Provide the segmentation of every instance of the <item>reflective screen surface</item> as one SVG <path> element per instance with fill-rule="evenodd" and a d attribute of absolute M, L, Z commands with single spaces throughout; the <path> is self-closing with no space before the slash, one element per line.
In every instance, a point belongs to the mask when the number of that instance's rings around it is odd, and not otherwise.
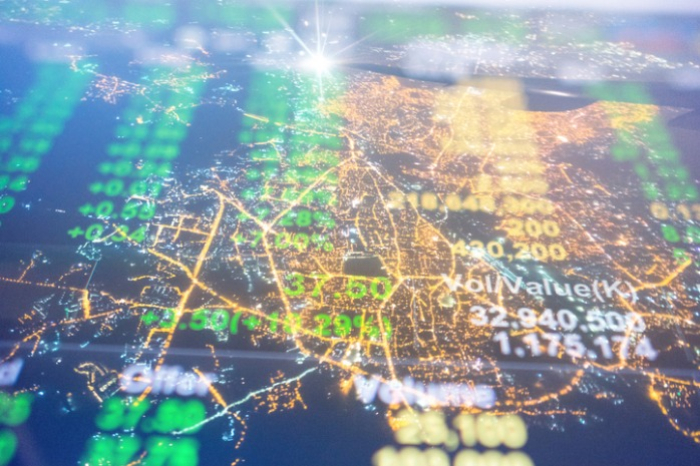
<path fill-rule="evenodd" d="M 12 1 L 0 3 L 0 466 L 511 466 L 698 465 L 700 459 L 700 19 L 690 14 L 510 9 L 390 2 L 289 2 L 265 4 L 228 1 Z"/>

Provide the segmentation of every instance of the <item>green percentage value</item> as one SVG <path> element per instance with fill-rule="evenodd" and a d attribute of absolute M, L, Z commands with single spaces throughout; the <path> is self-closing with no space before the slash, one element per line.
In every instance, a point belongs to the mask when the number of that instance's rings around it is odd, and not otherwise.
<path fill-rule="evenodd" d="M 240 311 L 233 313 L 224 309 L 200 309 L 193 312 L 189 323 L 182 321 L 178 324 L 175 320 L 175 312 L 171 309 L 164 309 L 160 316 L 154 311 L 149 311 L 140 318 L 147 325 L 157 324 L 161 328 L 171 329 L 176 327 L 181 330 L 194 330 L 198 331 L 208 329 L 218 332 L 227 330 L 232 335 L 238 335 L 243 325 L 249 332 L 260 328 L 266 320 L 267 330 L 271 333 L 276 333 L 281 329 L 286 333 L 295 334 L 304 327 L 302 314 L 286 312 L 282 318 L 279 312 L 274 312 L 265 317 L 259 317 L 255 315 L 249 315 L 244 318 L 244 313 Z M 351 335 L 354 330 L 359 330 L 359 334 L 374 339 L 378 339 L 382 332 L 379 326 L 375 324 L 374 316 L 352 315 L 342 314 L 332 316 L 322 312 L 310 318 L 314 326 L 308 330 L 314 335 L 328 337 L 333 336 L 342 338 Z M 389 339 L 392 335 L 393 330 L 390 320 L 386 317 L 382 317 L 383 333 Z"/>
<path fill-rule="evenodd" d="M 236 334 L 238 331 L 238 324 L 242 314 L 240 311 L 232 316 L 229 311 L 222 309 L 211 310 L 207 309 L 200 309 L 193 312 L 189 324 L 182 322 L 177 327 L 182 330 L 186 329 L 199 330 L 210 329 L 216 331 L 223 331 L 230 327 L 231 334 Z M 175 313 L 173 309 L 164 309 L 160 316 L 153 311 L 149 311 L 140 318 L 147 325 L 151 325 L 157 321 L 160 328 L 169 329 L 176 326 Z M 251 330 L 260 324 L 260 320 L 251 315 L 242 322 Z"/>
<path fill-rule="evenodd" d="M 374 325 L 374 316 L 369 316 L 366 318 L 362 315 L 349 316 L 344 314 L 333 316 L 326 314 L 319 314 L 313 317 L 316 324 L 314 331 L 315 335 L 330 337 L 330 336 L 343 337 L 350 336 L 354 329 L 359 330 L 361 337 L 366 335 L 373 339 L 379 339 L 381 334 L 379 326 Z M 387 338 L 390 338 L 392 333 L 392 327 L 388 318 L 383 317 L 382 322 L 384 326 L 384 333 Z"/>
<path fill-rule="evenodd" d="M 286 227 L 296 227 L 305 228 L 313 225 L 318 227 L 327 228 L 335 228 L 336 223 L 330 214 L 322 211 L 312 212 L 306 209 L 302 209 L 302 210 L 289 212 L 278 222 L 279 226 Z"/>
<path fill-rule="evenodd" d="M 326 252 L 330 252 L 334 250 L 333 244 L 327 241 L 324 235 L 315 234 L 309 235 L 305 233 L 297 233 L 279 232 L 274 237 L 273 244 L 276 249 L 286 249 L 288 248 L 295 249 L 299 252 L 307 251 L 310 247 L 316 250 L 322 250 Z M 253 248 L 257 247 L 260 243 L 263 237 L 264 233 L 261 230 L 253 235 L 252 240 L 241 233 L 232 235 L 231 239 L 238 244 L 248 243 Z"/>

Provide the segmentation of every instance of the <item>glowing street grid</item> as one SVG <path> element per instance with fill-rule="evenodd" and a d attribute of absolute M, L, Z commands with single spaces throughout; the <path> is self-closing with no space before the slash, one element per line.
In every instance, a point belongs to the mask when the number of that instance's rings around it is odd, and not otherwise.
<path fill-rule="evenodd" d="M 549 20 L 467 12 L 451 15 L 395 15 L 384 30 L 385 13 L 371 13 L 358 29 L 364 42 L 349 44 L 344 61 L 381 60 L 418 64 L 423 53 L 434 54 L 460 84 L 447 87 L 338 65 L 320 44 L 333 42 L 330 23 L 317 6 L 298 11 L 245 9 L 219 16 L 213 3 L 196 11 L 202 21 L 220 22 L 232 28 L 233 55 L 251 46 L 255 56 L 231 66 L 231 56 L 199 43 L 158 53 L 120 75 L 102 71 L 100 56 L 73 54 L 59 65 L 33 65 L 37 78 L 18 109 L 0 119 L 2 241 L 13 247 L 24 215 L 45 216 L 47 229 L 66 224 L 49 247 L 17 247 L 10 260 L 3 259 L 0 280 L 9 315 L 18 317 L 3 333 L 0 464 L 23 464 L 21 431 L 48 398 L 62 400 L 67 416 L 84 409 L 96 415 L 83 423 L 80 451 L 67 451 L 64 464 L 156 465 L 257 464 L 246 444 L 258 416 L 315 409 L 309 381 L 325 380 L 323 391 L 379 419 L 381 444 L 347 464 L 400 465 L 552 465 L 530 439 L 534 431 L 560 436 L 572 422 L 586 427 L 611 421 L 605 411 L 621 404 L 633 389 L 687 449 L 700 442 L 697 393 L 700 350 L 697 271 L 700 211 L 696 168 L 686 164 L 666 124 L 680 111 L 655 104 L 643 85 L 597 82 L 585 90 L 594 103 L 567 111 L 530 112 L 523 82 L 511 76 L 556 76 L 528 33 Z M 41 191 L 29 181 L 44 168 L 20 150 L 61 157 L 50 148 L 66 119 L 81 119 L 82 104 L 117 108 L 101 153 L 93 154 L 78 202 L 53 200 L 60 208 L 39 210 Z M 595 36 L 579 48 L 602 57 L 620 75 L 649 78 L 662 69 L 698 68 L 693 62 L 665 60 Z M 175 26 L 175 8 L 127 1 L 123 15 L 127 25 Z M 59 359 L 70 388 L 34 375 L 30 382 L 18 383 L 33 364 Z M 47 66 L 63 72 L 69 111 L 58 112 L 46 88 Z M 532 58 L 517 71 L 501 63 L 510 44 Z M 21 114 L 42 98 L 49 102 L 32 127 Z M 244 372 L 245 360 L 255 354 L 279 363 Z M 466 42 L 494 52 L 473 57 L 455 52 Z M 567 55 L 574 48 L 553 38 L 536 43 Z M 500 43 L 478 23 L 508 25 Z M 460 76 L 453 68 L 469 62 L 484 76 Z M 42 23 L 71 26 L 75 18 L 64 12 Z M 252 36 L 268 36 L 263 54 L 249 44 Z M 226 110 L 230 123 L 207 116 L 212 109 Z M 34 23 L 38 9 L 15 18 Z M 416 36 L 403 36 L 409 25 L 421 28 Z M 225 127 L 226 134 L 210 134 L 209 128 Z M 244 13 L 254 19 L 247 25 L 238 24 Z M 221 138 L 223 150 L 208 149 Z"/>

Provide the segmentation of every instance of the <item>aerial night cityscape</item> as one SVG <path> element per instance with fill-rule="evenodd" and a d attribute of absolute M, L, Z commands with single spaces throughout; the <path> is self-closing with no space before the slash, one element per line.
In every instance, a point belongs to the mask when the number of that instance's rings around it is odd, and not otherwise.
<path fill-rule="evenodd" d="M 0 466 L 267 466 L 484 466 L 697 465 L 700 454 L 700 22 L 694 14 L 497 8 L 463 2 L 285 2 L 106 0 L 6 1 L 0 4 L 0 344 Z"/>

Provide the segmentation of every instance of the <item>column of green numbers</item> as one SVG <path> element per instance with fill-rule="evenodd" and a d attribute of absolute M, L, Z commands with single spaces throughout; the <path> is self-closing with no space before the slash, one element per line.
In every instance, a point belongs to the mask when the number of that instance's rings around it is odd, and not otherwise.
<path fill-rule="evenodd" d="M 206 416 L 206 409 L 203 403 L 197 399 L 186 400 L 171 398 L 157 402 L 148 398 L 123 397 L 115 396 L 105 400 L 95 420 L 95 424 L 99 430 L 86 443 L 86 447 L 79 464 L 83 466 L 103 465 L 118 466 L 125 466 L 138 464 L 144 466 L 198 466 L 200 442 L 191 436 L 198 432 Z M 141 434 L 148 436 L 144 439 Z"/>
<path fill-rule="evenodd" d="M 0 216 L 9 212 L 16 206 L 19 193 L 27 189 L 30 183 L 30 177 L 40 166 L 43 158 L 50 150 L 56 137 L 61 134 L 66 122 L 73 112 L 89 81 L 89 76 L 72 71 L 66 64 L 41 64 L 37 71 L 36 81 L 27 96 L 17 107 L 13 116 L 0 119 Z"/>
<path fill-rule="evenodd" d="M 688 170 L 681 162 L 680 155 L 674 146 L 659 116 L 655 114 L 650 121 L 635 124 L 634 127 L 616 130 L 617 140 L 611 150 L 613 159 L 618 162 L 631 163 L 639 179 L 646 200 L 651 203 L 663 202 L 676 206 L 689 201 L 697 201 L 698 193 Z M 673 248 L 673 253 L 678 262 L 684 262 L 690 258 L 690 254 L 685 248 L 679 247 L 683 244 L 700 244 L 700 227 L 691 224 L 675 225 L 670 221 L 661 223 L 660 227 L 662 236 Z M 651 104 L 652 99 L 642 87 L 635 85 L 627 85 L 621 90 L 630 101 Z M 591 90 L 594 96 L 613 100 L 617 97 L 610 87 L 598 86 Z"/>
<path fill-rule="evenodd" d="M 326 112 L 324 103 L 339 96 L 343 89 L 343 79 L 335 76 L 323 76 L 320 81 L 313 75 L 299 77 L 296 83 L 297 95 L 294 104 L 294 128 L 290 140 L 289 168 L 286 172 L 283 181 L 290 186 L 283 195 L 286 200 L 293 200 L 302 195 L 302 204 L 319 207 L 315 216 L 322 227 L 331 227 L 335 225 L 331 215 L 322 209 L 337 205 L 336 195 L 338 176 L 332 169 L 340 162 L 339 153 L 343 148 L 343 141 L 339 134 L 341 123 L 340 118 Z M 303 195 L 306 190 L 319 179 L 324 180 L 312 190 Z"/>
<path fill-rule="evenodd" d="M 277 183 L 281 162 L 284 156 L 283 149 L 285 134 L 285 123 L 288 117 L 289 109 L 286 96 L 287 82 L 280 74 L 255 71 L 250 76 L 249 97 L 246 102 L 246 113 L 242 123 L 242 130 L 239 134 L 239 141 L 244 144 L 248 144 L 250 148 L 248 155 L 251 165 L 246 172 L 246 180 L 259 188 L 248 187 L 241 192 L 242 199 L 247 202 L 255 200 L 262 192 L 261 200 L 266 202 L 259 203 L 251 209 L 253 214 L 262 221 L 271 214 L 271 200 L 277 197 L 275 187 Z M 241 214 L 239 218 L 246 221 L 245 215 Z"/>
<path fill-rule="evenodd" d="M 88 186 L 91 199 L 78 208 L 78 213 L 95 221 L 84 228 L 77 226 L 67 231 L 71 238 L 83 238 L 89 241 L 134 242 L 139 243 L 145 240 L 148 222 L 157 215 L 157 199 L 162 190 L 162 178 L 171 174 L 173 161 L 180 155 L 180 146 L 187 134 L 187 128 L 192 118 L 192 110 L 197 103 L 203 87 L 203 82 L 192 81 L 186 87 L 165 91 L 153 90 L 147 99 L 139 95 L 131 99 L 115 130 L 115 140 L 105 148 L 108 160 L 97 165 L 100 179 Z M 152 79 L 158 79 L 157 73 Z"/>
<path fill-rule="evenodd" d="M 341 122 L 331 115 L 325 114 L 321 107 L 323 103 L 314 79 L 289 73 L 253 72 L 251 76 L 245 116 L 238 141 L 248 145 L 250 166 L 245 172 L 247 186 L 240 192 L 244 201 L 252 203 L 249 211 L 259 219 L 266 220 L 273 210 L 283 209 L 293 203 L 295 207 L 276 224 L 281 229 L 290 228 L 294 230 L 310 228 L 320 230 L 335 227 L 335 221 L 328 208 L 336 205 L 337 173 L 332 169 L 339 164 L 339 153 L 344 143 L 337 133 Z M 300 252 L 311 248 L 332 251 L 332 245 L 316 233 L 311 235 L 295 232 L 284 235 L 303 235 L 303 247 L 296 247 Z M 325 92 L 328 99 L 338 95 L 342 88 L 339 80 L 329 80 Z M 290 248 L 290 241 L 275 241 L 277 248 Z M 244 234 L 240 234 L 234 239 L 238 244 L 247 242 Z M 259 236 L 251 234 L 253 248 L 258 242 Z M 247 220 L 245 214 L 240 214 L 240 220 Z"/>
<path fill-rule="evenodd" d="M 283 172 L 280 177 L 282 189 L 281 200 L 298 205 L 280 222 L 280 226 L 294 230 L 310 228 L 313 232 L 310 238 L 311 243 L 318 246 L 323 245 L 322 250 L 328 252 L 333 251 L 333 245 L 327 240 L 326 231 L 337 226 L 331 208 L 337 205 L 337 191 L 338 174 L 334 169 L 339 164 L 343 141 L 339 134 L 341 123 L 338 117 L 329 113 L 326 108 L 326 103 L 340 95 L 343 89 L 343 79 L 333 76 L 297 75 L 289 81 L 294 88 L 292 103 L 293 109 L 288 142 L 288 154 Z"/>

